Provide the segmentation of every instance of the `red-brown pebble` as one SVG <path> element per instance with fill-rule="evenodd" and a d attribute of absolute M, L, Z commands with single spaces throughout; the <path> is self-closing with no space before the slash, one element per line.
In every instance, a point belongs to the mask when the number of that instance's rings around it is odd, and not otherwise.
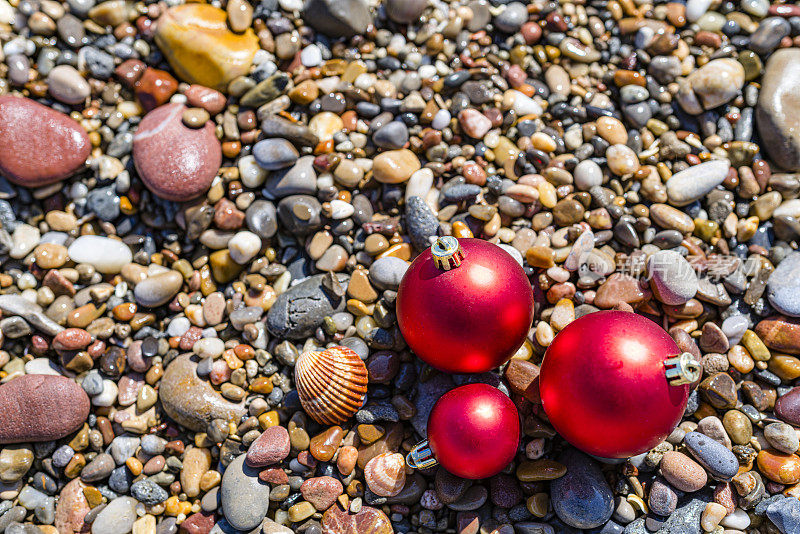
<path fill-rule="evenodd" d="M 149 111 L 168 102 L 171 97 L 177 90 L 178 86 L 178 82 L 172 75 L 165 71 L 148 67 L 135 85 L 135 94 L 140 103 L 145 110 Z"/>
<path fill-rule="evenodd" d="M 141 122 L 133 139 L 133 157 L 136 168 L 145 185 L 155 194 L 164 199 L 182 202 L 190 200 L 204 194 L 210 186 L 220 166 L 222 159 L 221 147 L 215 135 L 214 123 L 210 121 L 202 128 L 192 129 L 185 126 L 182 121 L 183 105 L 176 103 L 171 103 L 157 108 L 147 114 Z"/>
<path fill-rule="evenodd" d="M 192 106 L 202 108 L 209 112 L 209 114 L 214 115 L 221 113 L 225 109 L 226 103 L 226 98 L 222 93 L 213 89 L 197 84 L 193 84 L 184 92 L 184 96 L 187 98 L 187 102 Z"/>
<path fill-rule="evenodd" d="M 53 339 L 52 344 L 52 348 L 56 350 L 66 350 L 64 351 L 79 350 L 85 348 L 91 343 L 91 336 L 86 330 L 79 328 L 68 328 L 56 334 L 56 335 Z"/>
<path fill-rule="evenodd" d="M 300 488 L 301 493 L 304 499 L 312 504 L 319 511 L 325 511 L 336 502 L 337 497 L 342 494 L 343 490 L 342 482 L 330 476 L 323 476 L 321 477 L 315 477 L 305 481 Z"/>
<path fill-rule="evenodd" d="M 290 440 L 288 432 L 284 427 L 278 426 L 273 426 L 266 429 L 249 447 L 246 458 L 246 463 L 252 467 L 262 467 L 278 463 L 284 460 L 290 454 Z"/>
<path fill-rule="evenodd" d="M 66 115 L 27 98 L 5 95 L 0 97 L 0 144 L 3 148 L 0 152 L 0 173 L 16 184 L 28 187 L 39 187 L 51 184 L 71 176 L 83 166 L 91 150 L 91 144 L 85 130 L 75 121 Z"/>
<path fill-rule="evenodd" d="M 90 408 L 89 398 L 82 388 L 72 380 L 63 376 L 45 375 L 24 375 L 10 381 L 0 387 L 0 413 L 4 414 L 3 423 L 0 427 L 0 444 L 49 441 L 59 439 L 78 429 L 88 416 Z"/>

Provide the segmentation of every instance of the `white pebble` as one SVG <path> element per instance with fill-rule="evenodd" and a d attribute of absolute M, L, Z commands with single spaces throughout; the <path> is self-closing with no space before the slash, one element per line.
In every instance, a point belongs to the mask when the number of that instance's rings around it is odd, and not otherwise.
<path fill-rule="evenodd" d="M 316 44 L 311 44 L 303 49 L 300 55 L 301 63 L 306 67 L 314 67 L 322 63 L 322 52 Z"/>
<path fill-rule="evenodd" d="M 0 23 L 9 25 L 13 24 L 14 20 L 14 8 L 5 0 L 0 0 Z"/>
<path fill-rule="evenodd" d="M 270 53 L 263 49 L 258 49 L 253 58 L 253 65 L 260 65 L 264 64 L 269 61 L 271 56 Z M 275 69 L 272 69 L 272 72 L 275 72 Z"/>
<path fill-rule="evenodd" d="M 425 200 L 425 198 L 432 187 L 434 178 L 433 171 L 427 168 L 423 168 L 414 172 L 409 179 L 406 185 L 405 198 L 406 203 L 413 196 L 417 196 Z"/>
<path fill-rule="evenodd" d="M 302 9 L 303 5 L 302 0 L 279 0 L 279 4 L 282 9 L 286 11 L 298 11 Z"/>
<path fill-rule="evenodd" d="M 440 109 L 434 116 L 431 125 L 431 127 L 437 130 L 442 130 L 448 126 L 451 119 L 451 115 L 449 111 L 445 109 Z"/>
<path fill-rule="evenodd" d="M 318 174 L 317 181 L 317 189 L 321 190 L 326 189 L 330 187 L 333 187 L 334 183 L 334 179 L 332 174 L 328 172 Z"/>
<path fill-rule="evenodd" d="M 419 77 L 424 80 L 434 78 L 437 74 L 437 68 L 433 65 L 429 64 L 427 65 L 422 65 L 418 70 Z"/>
<path fill-rule="evenodd" d="M 168 327 L 167 332 L 170 337 L 177 337 L 181 336 L 188 331 L 191 326 L 191 323 L 188 318 L 184 317 L 177 317 L 170 322 Z"/>
<path fill-rule="evenodd" d="M 257 235 L 248 231 L 240 231 L 235 234 L 228 243 L 229 252 L 232 260 L 239 264 L 244 264 L 254 257 L 260 250 L 262 245 L 261 238 Z"/>
<path fill-rule="evenodd" d="M 118 390 L 116 383 L 111 380 L 105 379 L 103 381 L 103 389 L 101 393 L 93 397 L 91 401 L 93 405 L 103 407 L 113 406 L 117 398 Z"/>
<path fill-rule="evenodd" d="M 61 375 L 61 374 L 51 360 L 47 358 L 35 358 L 25 363 L 24 367 L 26 374 L 55 375 Z"/>
<path fill-rule="evenodd" d="M 573 173 L 574 177 L 575 185 L 579 190 L 588 191 L 591 187 L 601 185 L 603 177 L 602 170 L 597 163 L 591 160 L 582 160 L 576 167 Z"/>
<path fill-rule="evenodd" d="M 751 521 L 747 513 L 740 508 L 736 508 L 732 514 L 728 515 L 721 520 L 719 525 L 727 529 L 734 529 L 743 531 L 750 526 Z"/>
<path fill-rule="evenodd" d="M 119 273 L 123 266 L 133 261 L 133 256 L 129 247 L 121 241 L 101 236 L 86 235 L 78 238 L 68 247 L 68 254 L 71 260 L 77 263 L 88 263 L 101 273 L 106 274 L 114 274 Z"/>
<path fill-rule="evenodd" d="M 689 0 L 686 4 L 686 17 L 689 22 L 696 22 L 701 16 L 707 12 L 711 4 L 711 0 Z"/>
<path fill-rule="evenodd" d="M 193 346 L 193 352 L 201 358 L 215 358 L 221 356 L 225 349 L 224 343 L 221 339 L 215 338 L 204 338 L 197 341 Z"/>
<path fill-rule="evenodd" d="M 35 248 L 39 243 L 41 235 L 39 229 L 26 224 L 20 224 L 15 229 L 12 235 L 12 246 L 9 254 L 12 258 L 19 259 L 23 258 Z"/>
<path fill-rule="evenodd" d="M 11 55 L 20 54 L 31 56 L 35 51 L 35 47 L 34 43 L 22 37 L 18 37 L 7 42 L 3 47 L 3 51 L 6 57 Z"/>
<path fill-rule="evenodd" d="M 505 244 L 500 243 L 498 246 L 507 252 L 523 267 L 523 259 L 522 255 L 519 250 L 518 250 L 512 246 Z"/>
<path fill-rule="evenodd" d="M 512 108 L 517 115 L 517 116 L 530 115 L 540 115 L 544 112 L 542 108 L 535 100 L 520 92 L 515 90 L 511 90 L 513 101 Z"/>
<path fill-rule="evenodd" d="M 254 156 L 249 155 L 240 158 L 238 162 L 238 167 L 241 181 L 246 187 L 253 188 L 260 187 L 265 181 L 270 171 L 261 168 L 256 162 Z"/>
<path fill-rule="evenodd" d="M 355 210 L 353 205 L 340 199 L 335 199 L 330 201 L 331 209 L 331 218 L 335 220 L 339 220 L 348 218 L 353 214 Z"/>

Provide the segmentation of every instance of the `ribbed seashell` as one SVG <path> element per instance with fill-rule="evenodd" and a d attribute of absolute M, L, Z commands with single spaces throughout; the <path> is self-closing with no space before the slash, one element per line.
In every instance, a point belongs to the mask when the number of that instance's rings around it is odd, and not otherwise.
<path fill-rule="evenodd" d="M 301 403 L 305 411 L 318 423 L 331 425 L 343 423 L 357 412 L 362 406 L 367 389 L 368 373 L 365 364 L 353 350 L 342 346 L 336 346 L 321 352 L 304 352 L 297 361 L 295 367 L 295 383 Z"/>
<path fill-rule="evenodd" d="M 402 454 L 387 452 L 374 457 L 366 465 L 364 469 L 365 480 L 370 490 L 377 495 L 385 497 L 391 497 L 399 494 L 405 484 L 406 477 L 405 466 L 405 459 Z"/>

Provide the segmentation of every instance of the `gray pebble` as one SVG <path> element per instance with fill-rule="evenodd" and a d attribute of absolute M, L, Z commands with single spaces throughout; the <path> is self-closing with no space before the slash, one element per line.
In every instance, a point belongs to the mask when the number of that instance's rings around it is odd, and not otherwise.
<path fill-rule="evenodd" d="M 528 14 L 526 6 L 519 2 L 511 2 L 505 6 L 505 8 L 494 20 L 495 26 L 500 30 L 507 33 L 513 33 L 519 30 L 523 23 L 528 20 Z"/>
<path fill-rule="evenodd" d="M 800 316 L 800 252 L 792 252 L 784 258 L 770 276 L 767 283 L 768 287 L 768 298 L 771 305 L 782 314 L 796 317 Z"/>
<path fill-rule="evenodd" d="M 131 484 L 130 491 L 132 496 L 141 502 L 147 505 L 152 505 L 164 502 L 169 496 L 168 492 L 150 479 L 143 479 Z"/>
<path fill-rule="evenodd" d="M 718 480 L 726 481 L 731 479 L 737 474 L 739 465 L 735 455 L 727 448 L 715 440 L 699 432 L 688 432 L 684 438 L 684 444 L 693 457 L 707 470 L 712 477 Z"/>
<path fill-rule="evenodd" d="M 420 198 L 416 196 L 412 196 L 407 201 L 405 213 L 406 228 L 413 246 L 419 250 L 423 250 L 431 246 L 430 238 L 437 235 L 439 231 L 439 221 L 433 213 L 428 205 Z"/>
<path fill-rule="evenodd" d="M 272 202 L 265 200 L 255 200 L 247 209 L 245 213 L 245 219 L 249 230 L 263 238 L 269 238 L 275 235 L 277 231 L 277 215 L 275 206 Z"/>
<path fill-rule="evenodd" d="M 120 199 L 116 192 L 114 185 L 107 187 L 94 189 L 89 192 L 86 198 L 86 207 L 89 212 L 96 214 L 98 218 L 104 221 L 111 221 L 117 218 L 120 213 Z"/>
<path fill-rule="evenodd" d="M 324 289 L 322 283 L 325 275 L 315 275 L 292 287 L 279 296 L 268 313 L 266 322 L 269 332 L 275 336 L 287 339 L 302 339 L 313 335 L 316 328 L 322 324 L 325 317 L 344 310 L 346 299 L 331 294 Z M 340 284 L 346 285 L 348 278 L 345 274 L 337 275 Z"/>
<path fill-rule="evenodd" d="M 602 525 L 609 520 L 614 510 L 614 503 L 613 494 L 596 461 L 585 454 L 575 449 L 568 449 L 560 455 L 558 461 L 567 466 L 567 473 L 562 477 L 551 482 L 551 496 L 553 509 L 561 520 L 570 526 L 582 529 L 594 528 Z"/>
<path fill-rule="evenodd" d="M 245 464 L 245 455 L 240 455 L 229 464 L 224 473 L 220 489 L 220 497 L 222 509 L 225 518 L 235 529 L 247 531 L 256 528 L 263 520 L 267 513 L 269 506 L 270 485 L 259 480 L 258 476 L 259 470 L 250 467 Z"/>
<path fill-rule="evenodd" d="M 396 290 L 410 264 L 399 258 L 391 257 L 385 257 L 377 260 L 370 266 L 369 273 L 370 281 L 375 284 L 378 288 Z"/>

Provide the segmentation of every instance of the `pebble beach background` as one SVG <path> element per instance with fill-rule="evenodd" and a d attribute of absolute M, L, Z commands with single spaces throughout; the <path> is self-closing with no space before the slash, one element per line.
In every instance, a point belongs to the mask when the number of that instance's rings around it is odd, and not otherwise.
<path fill-rule="evenodd" d="M 331 534 L 447 533 L 544 534 L 586 532 L 607 534 L 800 533 L 800 386 L 800 251 L 800 5 L 764 0 L 599 0 L 508 2 L 504 0 L 235 0 L 195 3 L 113 0 L 0 0 L 0 534 L 284 533 Z M 700 359 L 705 370 L 680 426 L 657 448 L 623 463 L 602 463 L 570 448 L 548 424 L 532 384 L 547 345 L 575 317 L 610 308 L 638 311 L 666 327 L 681 349 Z M 393 312 L 398 284 L 411 260 L 438 235 L 484 238 L 502 246 L 522 264 L 536 292 L 536 317 L 527 340 L 507 366 L 480 376 L 450 376 L 423 365 L 406 347 Z M 430 407 L 448 389 L 474 381 L 490 383 L 512 397 L 522 417 L 523 435 L 515 462 L 492 479 L 468 482 L 439 469 L 406 470 L 403 456 L 423 437 Z M 299 355 L 336 345 L 349 346 L 367 365 L 369 381 L 365 405 L 343 425 L 320 425 L 302 409 L 293 376 Z"/>

